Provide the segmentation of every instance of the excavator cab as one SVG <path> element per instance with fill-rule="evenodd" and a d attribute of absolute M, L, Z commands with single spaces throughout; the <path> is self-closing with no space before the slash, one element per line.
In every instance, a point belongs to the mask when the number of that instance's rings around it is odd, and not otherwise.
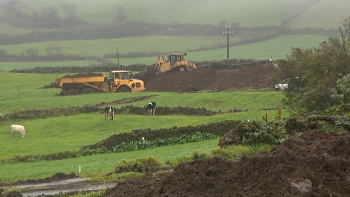
<path fill-rule="evenodd" d="M 170 65 L 173 66 L 174 66 L 176 62 L 181 61 L 185 60 L 184 59 L 184 55 L 186 55 L 186 53 L 182 53 L 184 54 L 169 54 L 168 57 L 169 62 L 170 60 Z"/>

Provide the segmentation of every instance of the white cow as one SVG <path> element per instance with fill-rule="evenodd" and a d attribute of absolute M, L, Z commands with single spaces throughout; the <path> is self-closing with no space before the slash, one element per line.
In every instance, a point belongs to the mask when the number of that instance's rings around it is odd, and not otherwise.
<path fill-rule="evenodd" d="M 11 125 L 12 133 L 11 131 L 12 136 L 13 136 L 15 132 L 19 132 L 20 133 L 22 137 L 24 137 L 26 132 L 25 133 L 25 129 L 24 126 L 20 125 Z"/>

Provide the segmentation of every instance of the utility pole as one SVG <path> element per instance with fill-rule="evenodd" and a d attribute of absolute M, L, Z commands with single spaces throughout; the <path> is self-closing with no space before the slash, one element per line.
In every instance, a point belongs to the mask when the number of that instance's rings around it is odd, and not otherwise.
<path fill-rule="evenodd" d="M 233 31 L 229 31 L 229 29 L 231 26 L 232 25 L 227 25 L 226 27 L 225 25 L 226 31 L 227 32 L 224 31 L 223 33 L 226 33 L 227 37 L 227 59 L 229 59 L 229 34 L 232 33 L 233 33 Z"/>

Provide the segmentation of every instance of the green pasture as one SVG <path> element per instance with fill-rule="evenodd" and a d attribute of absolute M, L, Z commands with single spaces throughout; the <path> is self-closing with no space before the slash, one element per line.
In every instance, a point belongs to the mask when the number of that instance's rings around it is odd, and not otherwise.
<path fill-rule="evenodd" d="M 226 37 L 222 36 L 210 37 L 197 36 L 189 37 L 167 36 L 147 36 L 143 37 L 136 37 L 113 39 L 83 40 L 52 41 L 33 43 L 10 45 L 0 45 L 0 49 L 6 50 L 10 54 L 20 54 L 31 48 L 38 49 L 40 55 L 46 55 L 46 46 L 56 45 L 59 46 L 64 54 L 73 54 L 81 56 L 101 56 L 108 54 L 117 53 L 117 50 L 120 54 L 133 53 L 144 53 L 168 51 L 183 51 L 194 50 L 203 47 L 225 45 L 226 41 Z"/>
<path fill-rule="evenodd" d="M 217 115 L 213 116 L 183 116 L 179 115 L 173 116 L 159 116 L 121 115 L 116 115 L 115 121 L 106 121 L 103 114 L 97 113 L 82 114 L 70 116 L 51 117 L 42 119 L 28 120 L 21 120 L 4 122 L 0 124 L 0 136 L 2 140 L 0 151 L 1 154 L 0 159 L 9 159 L 17 155 L 26 155 L 49 154 L 67 151 L 77 151 L 83 146 L 96 143 L 114 134 L 126 132 L 130 132 L 134 129 L 143 129 L 148 128 L 152 129 L 173 127 L 174 125 L 178 127 L 184 127 L 189 125 L 196 126 L 205 123 L 236 119 L 234 120 L 255 119 L 262 120 L 262 117 L 267 113 L 272 120 L 277 110 L 265 110 L 263 111 L 252 111 Z M 26 135 L 23 139 L 18 133 L 12 137 L 11 134 L 10 124 L 20 124 L 25 126 L 26 130 Z"/>
<path fill-rule="evenodd" d="M 70 151 L 77 151 L 83 146 L 96 143 L 114 134 L 129 132 L 135 129 L 147 129 L 168 128 L 173 126 L 184 127 L 190 125 L 194 126 L 210 122 L 217 122 L 225 120 L 250 120 L 254 119 L 261 120 L 266 113 L 271 120 L 275 115 L 278 109 L 283 107 L 280 102 L 284 95 L 279 91 L 253 90 L 218 92 L 203 91 L 195 93 L 148 92 L 128 93 L 97 93 L 73 96 L 54 96 L 60 92 L 60 88 L 40 88 L 50 83 L 56 78 L 64 76 L 61 74 L 24 74 L 4 72 L 0 72 L 0 80 L 6 83 L 0 83 L 1 92 L 0 97 L 0 117 L 6 114 L 24 110 L 62 108 L 73 106 L 91 105 L 123 99 L 144 96 L 152 96 L 151 98 L 141 101 L 113 106 L 119 108 L 125 105 L 143 106 L 150 101 L 155 101 L 160 106 L 173 107 L 177 106 L 197 108 L 205 108 L 213 111 L 238 109 L 247 110 L 242 112 L 221 114 L 209 116 L 159 115 L 154 116 L 123 114 L 117 114 L 114 121 L 104 121 L 104 115 L 98 112 L 93 113 L 51 117 L 29 120 L 0 121 L 0 137 L 1 141 L 0 154 L 0 160 L 7 160 L 16 156 L 49 154 Z M 0 182 L 9 182 L 17 180 L 34 179 L 47 177 L 59 172 L 69 173 L 77 170 L 79 165 L 82 166 L 83 172 L 80 176 L 90 176 L 97 173 L 107 173 L 113 170 L 117 162 L 123 159 L 133 159 L 138 157 L 155 155 L 162 161 L 175 160 L 189 155 L 195 151 L 207 152 L 217 147 L 218 139 L 204 142 L 181 145 L 148 150 L 116 154 L 96 155 L 58 161 L 46 161 L 18 164 L 0 164 Z M 11 137 L 10 124 L 21 124 L 25 126 L 27 134 L 23 139 L 18 133 Z M 290 115 L 288 111 L 282 109 L 282 117 Z"/>
<path fill-rule="evenodd" d="M 153 92 L 117 93 L 101 93 L 85 94 L 73 96 L 54 96 L 62 90 L 58 88 L 42 88 L 43 86 L 51 83 L 56 78 L 60 78 L 64 74 L 28 74 L 0 72 L 0 78 L 7 83 L 0 83 L 0 88 L 2 91 L 0 95 L 0 100 L 2 104 L 0 106 L 0 113 L 9 113 L 23 110 L 42 109 L 63 108 L 71 106 L 78 106 L 98 104 L 104 102 L 110 102 L 122 99 L 150 95 L 154 97 L 148 99 L 156 102 L 161 106 L 172 107 L 179 106 L 195 108 L 200 108 L 204 107 L 209 110 L 217 111 L 220 110 L 225 111 L 235 109 L 254 111 L 269 107 L 272 108 L 281 108 L 282 106 L 280 102 L 284 96 L 281 92 L 277 91 L 238 91 L 216 92 L 204 91 L 196 93 L 181 93 Z M 145 105 L 145 100 L 132 103 L 134 106 L 141 107 Z M 126 103 L 114 107 L 118 107 L 131 104 Z"/>
<path fill-rule="evenodd" d="M 142 107 L 151 100 L 157 102 L 158 106 L 171 107 L 181 106 L 183 107 L 200 108 L 204 107 L 208 110 L 217 111 L 221 110 L 226 111 L 236 109 L 244 110 L 244 112 L 223 114 L 212 116 L 156 116 L 130 115 L 126 114 L 118 115 L 115 121 L 105 121 L 103 114 L 99 113 L 80 114 L 69 116 L 49 117 L 41 119 L 29 120 L 6 121 L 0 123 L 0 137 L 2 139 L 2 145 L 0 149 L 0 159 L 8 159 L 15 155 L 46 154 L 67 151 L 76 151 L 82 146 L 97 142 L 106 138 L 115 133 L 129 132 L 138 128 L 167 128 L 175 125 L 179 127 L 190 125 L 198 125 L 203 123 L 234 119 L 237 120 L 256 119 L 261 120 L 266 113 L 272 119 L 276 113 L 277 109 L 282 108 L 281 101 L 284 96 L 281 92 L 273 91 L 261 91 L 257 90 L 253 91 L 239 91 L 217 92 L 204 91 L 196 93 L 145 92 L 129 93 L 100 93 L 86 94 L 74 96 L 55 96 L 55 94 L 60 92 L 60 88 L 49 88 L 43 89 L 39 87 L 48 84 L 54 79 L 62 75 L 26 74 L 21 74 L 2 72 L 0 78 L 7 82 L 0 84 L 1 93 L 0 98 L 1 103 L 0 108 L 1 115 L 25 110 L 63 108 L 74 106 L 93 105 L 122 99 L 149 95 L 154 96 L 146 100 L 118 105 L 113 105 L 118 108 L 125 105 L 133 105 L 138 107 Z M 10 134 L 10 124 L 21 124 L 25 126 L 27 131 L 25 138 L 22 138 L 18 135 L 12 137 Z M 288 112 L 283 110 L 283 116 L 288 116 Z M 16 145 L 16 149 L 11 148 Z"/>
<path fill-rule="evenodd" d="M 126 114 L 117 114 L 114 121 L 104 121 L 104 115 L 98 112 L 93 113 L 51 117 L 29 120 L 0 121 L 0 160 L 7 160 L 16 156 L 48 154 L 69 151 L 76 151 L 83 146 L 96 143 L 114 134 L 130 132 L 134 129 L 180 127 L 190 125 L 194 126 L 210 122 L 217 122 L 225 120 L 260 120 L 267 114 L 270 120 L 276 115 L 276 110 L 282 108 L 282 118 L 290 115 L 280 102 L 284 97 L 282 92 L 253 89 L 247 90 L 234 90 L 223 92 L 215 92 L 203 91 L 194 93 L 149 92 L 127 93 L 98 93 L 66 97 L 54 96 L 61 91 L 57 88 L 41 88 L 54 80 L 68 74 L 31 74 L 9 73 L 9 70 L 15 69 L 51 66 L 50 62 L 0 62 L 0 118 L 5 114 L 24 110 L 62 108 L 76 106 L 91 105 L 123 99 L 144 96 L 153 96 L 147 100 L 115 105 L 116 109 L 126 105 L 141 107 L 150 101 L 155 101 L 159 106 L 174 107 L 178 106 L 196 108 L 205 108 L 213 111 L 238 109 L 245 110 L 241 112 L 221 114 L 210 116 L 159 115 L 153 116 Z M 64 3 L 76 4 L 78 16 L 86 21 L 110 23 L 116 15 L 116 7 L 121 6 L 126 10 L 129 20 L 157 23 L 169 23 L 206 24 L 219 25 L 220 21 L 226 20 L 228 24 L 239 23 L 241 27 L 278 26 L 283 20 L 290 19 L 291 28 L 337 28 L 339 21 L 348 14 L 347 0 L 330 1 L 326 0 L 313 0 L 309 1 L 297 0 L 288 2 L 276 0 L 264 2 L 258 0 L 244 1 L 232 1 L 228 0 L 208 1 L 183 0 L 175 1 L 144 0 L 134 1 L 111 0 L 93 1 L 88 3 L 84 0 L 21 0 L 26 6 L 23 11 L 31 15 L 35 11 L 40 13 L 44 6 L 50 5 L 58 8 L 60 16 L 64 16 L 59 7 Z M 211 37 L 179 37 L 171 36 L 137 37 L 118 39 L 55 41 L 14 45 L 0 45 L 0 50 L 5 50 L 10 54 L 21 54 L 31 48 L 37 48 L 40 55 L 46 55 L 45 47 L 51 45 L 59 45 L 63 53 L 85 56 L 99 56 L 119 52 L 119 54 L 133 53 L 176 52 L 188 52 L 187 60 L 199 61 L 226 60 L 226 35 L 218 28 L 218 35 Z M 209 153 L 218 149 L 218 139 L 139 151 L 94 155 L 77 158 L 51 161 L 34 161 L 30 163 L 0 164 L 0 182 L 12 182 L 20 180 L 46 178 L 59 172 L 66 173 L 74 172 L 84 178 L 112 172 L 119 161 L 152 156 L 163 162 L 178 160 L 191 155 L 195 151 Z M 251 59 L 262 60 L 270 58 L 283 60 L 293 47 L 311 48 L 326 40 L 327 36 L 301 35 L 286 35 L 265 41 L 230 47 L 230 59 Z M 156 56 L 138 58 L 120 58 L 120 64 L 127 65 L 140 63 L 150 65 L 155 63 Z M 13 34 L 29 32 L 37 30 L 14 27 L 1 21 L 0 34 Z M 53 62 L 52 66 L 86 66 L 97 62 L 92 59 L 82 61 L 71 61 Z M 11 137 L 10 124 L 23 124 L 27 132 L 23 139 L 18 133 Z M 237 152 L 252 153 L 245 147 L 235 147 Z M 244 39 L 231 34 L 230 43 Z M 222 47 L 215 49 L 190 52 L 209 47 Z M 82 173 L 78 174 L 78 166 L 82 166 Z M 109 60 L 117 63 L 117 58 Z"/>
<path fill-rule="evenodd" d="M 0 49 L 6 50 L 11 54 L 18 54 L 30 48 L 38 48 L 39 45 L 42 49 L 41 52 L 45 54 L 45 46 L 52 44 L 58 44 L 62 49 L 65 54 L 77 53 L 82 54 L 78 51 L 87 51 L 83 55 L 97 56 L 109 53 L 116 53 L 117 49 L 120 54 L 125 54 L 130 52 L 139 53 L 156 51 L 155 52 L 163 51 L 170 52 L 187 52 L 189 53 L 186 58 L 193 61 L 202 61 L 221 60 L 226 59 L 227 49 L 226 47 L 216 49 L 193 52 L 188 52 L 188 50 L 190 46 L 195 49 L 213 45 L 218 42 L 222 42 L 227 39 L 223 36 L 222 38 L 217 37 L 210 38 L 196 37 L 193 39 L 178 37 L 159 37 L 166 43 L 169 41 L 174 44 L 163 44 L 160 48 L 154 43 L 157 37 L 139 37 L 135 38 L 106 40 L 100 41 L 96 40 L 88 41 L 66 41 L 60 42 L 56 41 L 39 43 L 32 43 L 17 45 L 0 45 Z M 232 46 L 229 49 L 231 59 L 252 59 L 261 60 L 268 59 L 272 56 L 275 59 L 285 59 L 287 54 L 289 54 L 292 47 L 309 48 L 317 47 L 319 43 L 327 40 L 327 36 L 301 35 L 291 35 L 274 38 L 270 40 L 244 45 Z M 0 70 L 7 71 L 17 68 L 29 68 L 36 67 L 51 66 L 51 62 L 0 62 Z M 154 64 L 156 60 L 156 55 L 151 57 L 135 58 L 120 58 L 119 63 L 123 65 L 137 64 L 138 63 L 150 65 Z M 86 66 L 92 64 L 97 64 L 98 62 L 91 60 L 85 60 L 83 61 L 61 61 L 52 63 L 53 66 Z M 115 58 L 109 59 L 117 64 L 118 60 Z M 119 43 L 116 45 L 113 43 Z"/>
<path fill-rule="evenodd" d="M 87 156 L 73 159 L 69 159 L 49 161 L 45 161 L 28 163 L 6 164 L 1 164 L 0 171 L 0 182 L 12 182 L 17 180 L 36 179 L 50 177 L 59 172 L 68 174 L 72 172 L 81 177 L 91 177 L 92 174 L 100 174 L 98 173 L 106 174 L 110 172 L 113 172 L 117 164 L 123 160 L 134 160 L 134 159 L 152 156 L 162 162 L 173 161 L 190 156 L 195 151 L 203 153 L 208 153 L 212 150 L 218 148 L 218 139 L 199 142 L 152 149 L 128 152 L 97 155 Z M 81 174 L 78 173 L 79 166 L 81 166 Z"/>

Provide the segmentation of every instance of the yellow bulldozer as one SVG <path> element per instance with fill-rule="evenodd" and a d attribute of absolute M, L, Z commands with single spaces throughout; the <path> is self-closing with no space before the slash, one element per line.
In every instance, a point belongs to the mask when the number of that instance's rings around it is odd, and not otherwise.
<path fill-rule="evenodd" d="M 131 71 L 123 70 L 115 70 L 110 72 L 109 77 L 106 77 L 104 73 L 96 74 L 97 73 L 76 74 L 72 76 L 65 76 L 61 78 L 56 81 L 56 86 L 62 89 L 60 95 L 73 95 L 90 93 L 97 92 L 137 92 L 145 90 L 145 86 L 143 81 L 138 79 L 133 79 Z"/>
<path fill-rule="evenodd" d="M 187 53 L 171 53 L 169 54 L 168 55 L 168 60 L 164 60 L 164 56 L 162 55 L 158 55 L 157 58 L 156 62 L 155 67 L 158 71 L 163 73 L 172 71 L 176 70 L 183 71 L 189 71 L 195 69 L 196 69 L 196 64 L 189 60 L 185 60 L 185 55 L 186 57 Z"/>

